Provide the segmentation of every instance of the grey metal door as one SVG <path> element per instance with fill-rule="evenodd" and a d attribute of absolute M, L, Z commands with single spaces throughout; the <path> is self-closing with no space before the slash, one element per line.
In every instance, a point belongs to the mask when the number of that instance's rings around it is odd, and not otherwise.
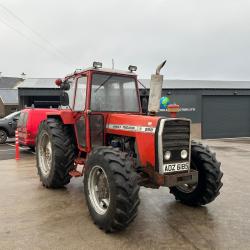
<path fill-rule="evenodd" d="M 250 96 L 202 96 L 202 138 L 221 138 L 244 137 L 250 137 Z"/>

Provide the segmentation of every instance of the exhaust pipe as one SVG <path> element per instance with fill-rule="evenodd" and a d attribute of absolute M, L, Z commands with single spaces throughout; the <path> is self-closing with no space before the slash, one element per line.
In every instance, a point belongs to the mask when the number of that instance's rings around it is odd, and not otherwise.
<path fill-rule="evenodd" d="M 148 114 L 150 115 L 154 115 L 159 111 L 160 105 L 160 101 L 162 90 L 163 79 L 163 75 L 160 75 L 160 72 L 166 62 L 166 60 L 160 64 L 156 69 L 156 73 L 151 75 L 150 90 L 149 100 L 148 109 Z"/>

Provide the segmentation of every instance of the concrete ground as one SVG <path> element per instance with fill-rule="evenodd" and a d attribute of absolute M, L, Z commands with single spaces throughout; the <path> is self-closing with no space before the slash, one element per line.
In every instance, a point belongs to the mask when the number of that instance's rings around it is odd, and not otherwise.
<path fill-rule="evenodd" d="M 82 178 L 72 179 L 71 183 L 64 189 L 56 190 L 50 190 L 42 187 L 36 173 L 34 155 L 27 151 L 22 152 L 22 158 L 18 163 L 14 160 L 0 160 L 0 249 L 140 249 L 250 249 L 250 181 L 250 140 L 222 140 L 206 141 L 217 153 L 217 157 L 222 163 L 222 169 L 224 173 L 221 195 L 212 203 L 204 207 L 194 208 L 185 206 L 175 201 L 173 196 L 169 193 L 167 187 L 156 190 L 141 188 L 140 195 L 141 201 L 138 216 L 126 231 L 114 234 L 106 234 L 95 226 L 90 218 L 83 193 Z"/>
<path fill-rule="evenodd" d="M 13 139 L 9 139 L 6 144 L 0 144 L 0 161 L 2 160 L 6 160 L 15 158 L 15 141 Z M 25 154 L 25 151 L 31 151 L 31 149 L 27 147 L 21 147 L 20 145 L 20 152 Z M 1 162 L 0 164 L 1 166 Z"/>

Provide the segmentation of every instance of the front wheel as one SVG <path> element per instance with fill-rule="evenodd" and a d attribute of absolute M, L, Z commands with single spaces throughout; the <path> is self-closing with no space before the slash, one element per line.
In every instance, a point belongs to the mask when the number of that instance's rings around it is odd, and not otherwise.
<path fill-rule="evenodd" d="M 99 147 L 90 154 L 86 163 L 86 171 L 84 177 L 84 187 L 85 195 L 89 210 L 94 223 L 106 232 L 111 232 L 123 230 L 133 221 L 137 214 L 137 208 L 139 204 L 139 195 L 138 197 L 139 187 L 137 181 L 137 175 L 132 167 L 131 162 L 126 156 L 126 155 L 118 150 L 108 147 Z"/>
<path fill-rule="evenodd" d="M 207 204 L 211 202 L 219 195 L 219 191 L 223 184 L 221 181 L 223 174 L 220 169 L 220 163 L 216 160 L 215 155 L 209 149 L 209 148 L 195 142 L 192 142 L 191 151 L 191 169 L 198 170 L 198 183 L 192 185 L 186 184 L 170 188 L 170 192 L 175 196 L 176 200 L 180 200 L 183 203 L 192 206 L 198 206 Z"/>

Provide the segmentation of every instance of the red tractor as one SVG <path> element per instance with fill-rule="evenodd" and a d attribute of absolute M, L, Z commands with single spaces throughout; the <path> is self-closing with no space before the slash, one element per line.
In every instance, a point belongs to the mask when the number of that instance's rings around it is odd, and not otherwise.
<path fill-rule="evenodd" d="M 84 175 L 84 190 L 87 204 L 93 221 L 106 232 L 112 232 L 124 229 L 136 218 L 139 202 L 139 186 L 158 188 L 162 186 L 168 187 L 175 198 L 185 204 L 192 206 L 204 205 L 214 200 L 218 195 L 222 184 L 221 179 L 223 174 L 220 170 L 220 164 L 207 147 L 191 141 L 190 130 L 190 119 L 159 117 L 155 115 L 159 108 L 163 78 L 160 71 L 165 62 L 157 68 L 156 74 L 152 75 L 148 110 L 148 114 L 143 114 L 141 110 L 137 76 L 134 72 L 137 67 L 129 65 L 129 71 L 121 71 L 110 69 L 103 69 L 101 63 L 94 62 L 93 67 L 72 74 L 56 81 L 61 90 L 61 107 L 47 114 L 47 119 L 41 122 L 36 142 L 36 154 L 38 173 L 44 186 L 48 188 L 60 188 L 68 184 L 71 178 Z M 77 170 L 77 165 L 83 165 L 82 171 Z"/>

